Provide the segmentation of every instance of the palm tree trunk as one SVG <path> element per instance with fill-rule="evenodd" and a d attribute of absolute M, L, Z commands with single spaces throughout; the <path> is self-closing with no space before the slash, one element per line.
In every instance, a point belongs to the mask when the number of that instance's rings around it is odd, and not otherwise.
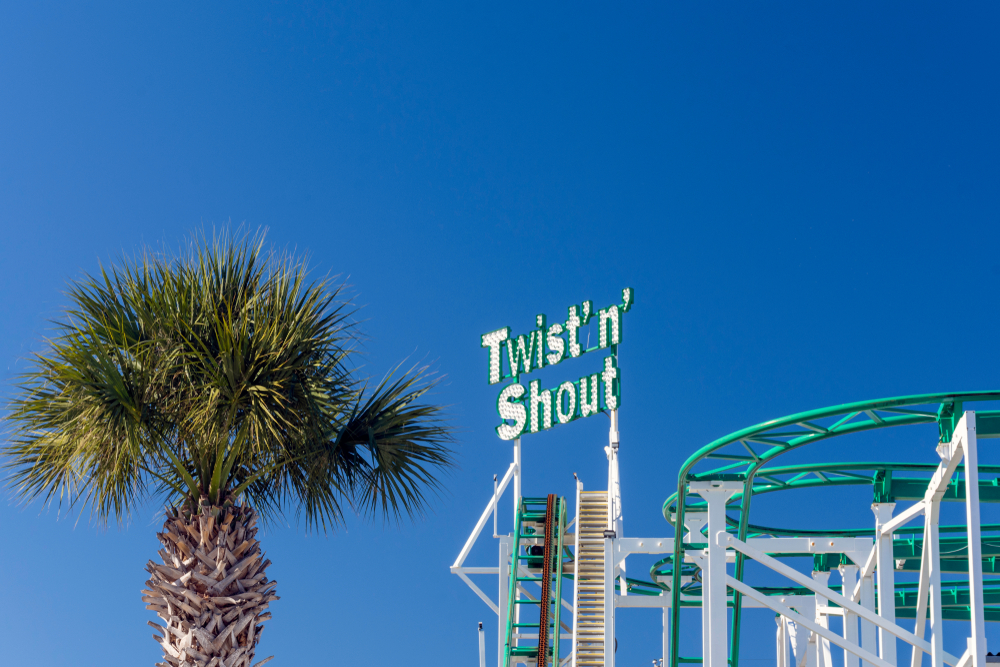
<path fill-rule="evenodd" d="M 213 507 L 201 506 L 199 515 L 168 508 L 163 530 L 158 537 L 164 548 L 159 551 L 163 564 L 150 560 L 146 567 L 151 576 L 142 592 L 146 608 L 155 611 L 167 626 L 149 622 L 159 633 L 152 636 L 163 647 L 164 659 L 157 667 L 249 667 L 263 628 L 259 624 L 272 616 L 266 611 L 271 601 L 279 599 L 274 592 L 275 582 L 268 580 L 264 572 L 271 562 L 265 558 L 256 539 L 256 511 L 246 506 Z M 253 666 L 262 665 L 272 658 L 268 658 Z"/>

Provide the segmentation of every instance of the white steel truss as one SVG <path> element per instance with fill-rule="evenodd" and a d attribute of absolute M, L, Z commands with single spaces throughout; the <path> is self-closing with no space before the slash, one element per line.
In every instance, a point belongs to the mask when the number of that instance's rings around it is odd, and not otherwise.
<path fill-rule="evenodd" d="M 986 650 L 976 413 L 967 410 L 955 424 L 948 442 L 937 444 L 938 464 L 921 499 L 904 508 L 895 502 L 873 502 L 874 537 L 760 537 L 741 540 L 727 530 L 726 504 L 735 494 L 746 492 L 743 482 L 713 480 L 688 483 L 688 491 L 704 499 L 705 507 L 693 506 L 684 514 L 685 542 L 705 547 L 683 549 L 684 562 L 696 564 L 702 588 L 701 596 L 680 592 L 682 602 L 700 601 L 703 616 L 702 667 L 729 667 L 728 618 L 733 590 L 742 596 L 741 609 L 769 609 L 777 614 L 776 667 L 832 667 L 832 646 L 843 651 L 845 667 L 898 667 L 907 656 L 911 667 L 921 667 L 924 654 L 930 656 L 930 667 L 986 667 Z M 560 600 L 573 619 L 573 626 L 560 628 L 573 650 L 560 666 L 584 667 L 577 653 L 582 631 L 576 610 L 582 609 L 583 550 L 599 548 L 603 558 L 592 559 L 604 570 L 602 585 L 592 576 L 585 585 L 603 592 L 602 659 L 587 664 L 614 667 L 615 610 L 621 608 L 653 608 L 662 611 L 664 629 L 662 650 L 664 666 L 668 662 L 671 595 L 628 595 L 625 564 L 629 554 L 674 554 L 674 537 L 626 538 L 622 535 L 621 493 L 618 477 L 617 419 L 615 414 L 608 453 L 608 492 L 601 492 L 607 511 L 603 541 L 582 510 L 583 484 L 577 479 L 575 530 L 566 536 L 574 551 L 572 600 Z M 513 482 L 516 508 L 520 494 L 520 443 L 515 441 L 514 461 L 494 487 L 494 492 L 451 569 L 504 621 L 512 602 L 508 600 L 513 542 L 511 536 L 496 534 L 496 511 L 505 489 Z M 969 574 L 969 632 L 965 650 L 959 657 L 944 651 L 941 545 L 938 526 L 942 499 L 961 482 L 965 499 L 953 492 L 949 500 L 964 500 Z M 893 533 L 921 517 L 924 524 L 913 626 L 903 627 L 897 619 Z M 790 580 L 807 594 L 780 595 L 758 589 L 729 573 L 738 553 Z M 778 560 L 782 555 L 843 554 L 847 560 L 834 569 L 842 586 L 840 592 L 829 585 L 831 571 L 801 572 Z M 495 538 L 499 539 L 499 565 L 495 567 L 466 567 L 465 562 L 492 514 Z M 475 574 L 498 574 L 498 595 L 496 603 L 468 577 Z M 503 665 L 504 622 L 500 623 L 498 665 Z M 830 616 L 843 618 L 841 635 L 830 629 Z M 911 648 L 909 655 L 897 656 L 897 640 Z M 534 599 L 531 592 L 517 585 L 514 594 Z M 691 584 L 691 574 L 684 574 L 681 585 Z M 954 481 L 961 466 L 964 480 Z M 593 627 L 598 616 L 590 611 Z"/>

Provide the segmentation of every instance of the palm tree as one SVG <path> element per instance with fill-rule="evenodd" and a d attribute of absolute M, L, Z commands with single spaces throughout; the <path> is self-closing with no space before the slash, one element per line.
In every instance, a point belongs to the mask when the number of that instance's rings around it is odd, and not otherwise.
<path fill-rule="evenodd" d="M 420 400 L 435 383 L 423 368 L 389 376 L 370 391 L 352 363 L 359 337 L 341 287 L 324 280 L 310 282 L 304 262 L 265 249 L 261 235 L 195 239 L 187 250 L 173 257 L 148 251 L 69 285 L 69 306 L 46 350 L 32 358 L 10 407 L 11 439 L 3 448 L 9 480 L 20 500 L 86 506 L 98 521 L 124 521 L 151 497 L 167 505 L 158 562 L 150 561 L 143 599 L 165 624 L 153 623 L 166 667 L 244 667 L 251 664 L 270 602 L 277 599 L 257 537 L 258 519 L 267 524 L 293 510 L 309 529 L 328 531 L 343 523 L 346 511 L 394 521 L 423 514 L 429 492 L 439 488 L 439 474 L 452 465 L 450 430 L 439 407 Z"/>

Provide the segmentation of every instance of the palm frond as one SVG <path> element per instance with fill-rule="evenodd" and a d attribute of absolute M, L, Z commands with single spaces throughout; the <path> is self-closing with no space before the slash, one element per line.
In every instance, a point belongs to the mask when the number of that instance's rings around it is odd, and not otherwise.
<path fill-rule="evenodd" d="M 411 370 L 394 381 L 392 373 L 383 380 L 344 426 L 343 445 L 366 448 L 371 468 L 365 468 L 358 494 L 359 507 L 363 513 L 373 516 L 378 514 L 398 522 L 401 518 L 422 515 L 426 502 L 426 492 L 438 490 L 440 484 L 435 472 L 454 466 L 452 454 L 444 444 L 452 440 L 440 406 L 419 401 L 439 382 L 428 375 L 427 367 Z"/>
<path fill-rule="evenodd" d="M 9 409 L 14 435 L 3 449 L 10 482 L 21 501 L 87 505 L 100 520 L 122 520 L 151 495 L 198 509 L 200 502 L 219 504 L 238 492 L 251 502 L 265 520 L 275 520 L 291 509 L 304 517 L 307 526 L 330 530 L 342 522 L 347 508 L 392 519 L 419 516 L 426 508 L 427 492 L 439 489 L 438 473 L 454 464 L 447 448 L 451 433 L 438 406 L 419 401 L 434 384 L 425 369 L 415 369 L 393 380 L 386 377 L 370 395 L 352 365 L 358 334 L 344 287 L 325 279 L 311 280 L 304 261 L 266 249 L 262 234 L 235 239 L 198 237 L 177 257 L 147 251 L 70 285 L 69 305 L 45 351 L 33 357 Z"/>

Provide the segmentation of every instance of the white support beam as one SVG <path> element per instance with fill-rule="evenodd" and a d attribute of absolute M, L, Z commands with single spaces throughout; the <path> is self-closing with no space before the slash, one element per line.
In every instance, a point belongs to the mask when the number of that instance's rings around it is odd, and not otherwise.
<path fill-rule="evenodd" d="M 816 650 L 818 667 L 833 667 L 829 640 L 822 638 L 818 638 Z M 828 608 L 826 598 L 819 594 L 816 594 L 815 605 L 815 622 L 825 628 L 829 629 L 829 618 L 824 612 Z M 830 571 L 812 571 L 813 580 L 820 586 L 827 587 L 830 575 Z"/>
<path fill-rule="evenodd" d="M 929 555 L 927 549 L 922 549 L 921 558 L 921 567 L 919 576 L 914 634 L 922 639 L 924 638 L 928 604 L 929 576 Z M 911 667 L 922 667 L 923 652 L 914 646 L 911 655 Z"/>
<path fill-rule="evenodd" d="M 792 554 L 839 553 L 867 552 L 871 544 L 871 540 L 866 538 L 809 537 L 794 537 L 792 538 L 751 538 L 746 540 L 747 544 L 760 551 L 767 553 Z"/>
<path fill-rule="evenodd" d="M 619 538 L 615 540 L 615 566 L 619 565 L 628 555 L 635 554 L 659 554 L 672 553 L 674 546 L 674 538 Z"/>
<path fill-rule="evenodd" d="M 699 569 L 701 573 L 701 585 L 703 594 L 700 601 L 701 603 L 702 645 L 703 667 L 707 661 L 707 656 L 710 651 L 708 626 L 709 620 L 709 616 L 708 607 L 710 603 L 704 595 L 710 576 L 708 565 L 708 560 L 707 549 L 700 550 L 685 550 L 685 561 L 694 563 Z"/>
<path fill-rule="evenodd" d="M 940 500 L 935 498 L 931 502 L 925 517 L 925 525 L 923 549 L 928 553 L 928 593 L 931 615 L 931 657 L 932 667 L 943 667 L 944 662 L 943 649 L 943 623 L 941 601 L 941 582 L 939 533 L 938 529 Z"/>
<path fill-rule="evenodd" d="M 516 525 L 516 519 L 520 508 L 521 492 L 521 442 L 520 438 L 516 438 L 513 442 L 513 467 L 514 471 L 513 488 L 513 504 L 514 506 L 513 519 Z"/>
<path fill-rule="evenodd" d="M 860 606 L 875 615 L 875 597 L 874 578 L 872 572 L 865 575 L 863 570 L 860 585 L 861 589 Z M 860 617 L 861 647 L 871 653 L 877 653 L 876 626 L 865 617 Z M 874 563 L 875 548 L 873 547 L 869 562 Z"/>
<path fill-rule="evenodd" d="M 478 626 L 479 653 L 480 663 L 480 667 L 486 667 L 485 648 L 485 639 L 482 622 L 480 622 Z"/>
<path fill-rule="evenodd" d="M 754 589 L 750 586 L 727 575 L 726 584 L 746 596 L 759 602 L 763 605 L 788 618 L 803 628 L 807 629 L 814 633 L 877 667 L 893 667 L 877 656 L 847 641 L 830 630 L 822 627 L 804 616 L 783 605 L 772 596 L 767 596 Z"/>
<path fill-rule="evenodd" d="M 578 526 L 574 538 L 573 609 L 579 608 L 579 588 L 580 580 L 578 567 L 580 562 L 580 537 L 582 530 L 582 520 Z M 571 643 L 570 663 L 571 667 L 577 667 L 577 656 L 578 632 L 579 618 L 574 612 L 573 619 L 573 627 Z M 575 508 L 576 516 L 574 521 L 579 520 L 581 511 L 581 496 L 584 486 L 574 472 L 575 486 Z"/>
<path fill-rule="evenodd" d="M 616 538 L 624 537 L 619 462 L 619 456 L 620 436 L 618 426 L 618 410 L 610 410 L 609 443 L 605 450 L 608 460 L 608 473 L 607 496 L 608 520 L 607 529 L 615 532 Z M 626 561 L 624 559 L 614 564 L 614 576 L 624 583 L 626 579 Z M 621 585 L 621 596 L 628 596 L 627 586 Z M 606 663 L 606 667 L 612 667 Z"/>
<path fill-rule="evenodd" d="M 646 595 L 639 595 L 634 593 L 629 596 L 618 596 L 615 601 L 615 608 L 669 608 L 671 605 L 671 596 L 658 595 L 654 596 Z"/>
<path fill-rule="evenodd" d="M 516 469 L 516 464 L 512 463 L 495 493 L 491 498 L 477 523 L 452 567 L 453 568 L 461 567 L 486 524 L 491 514 L 495 509 L 498 501 L 514 474 Z"/>
<path fill-rule="evenodd" d="M 794 667 L 805 667 L 809 657 L 808 644 L 811 633 L 797 623 L 789 620 L 788 625 L 789 635 L 791 642 L 792 655 Z M 802 606 L 791 607 L 795 612 L 800 614 L 807 618 L 812 615 L 811 607 L 807 605 L 803 610 Z"/>
<path fill-rule="evenodd" d="M 507 622 L 510 611 L 509 588 L 511 545 L 511 537 L 502 537 L 499 541 L 499 558 L 500 568 L 498 602 L 499 612 L 498 633 L 498 666 L 503 664 L 504 659 L 505 637 Z"/>
<path fill-rule="evenodd" d="M 848 610 L 842 608 L 843 618 L 843 635 L 846 641 L 854 645 L 859 645 L 858 618 Z M 859 566 L 852 564 L 843 564 L 839 568 L 842 580 L 842 591 L 853 590 L 858 579 Z M 845 667 L 859 667 L 859 657 L 845 650 L 844 661 Z M 920 651 L 915 646 L 913 651 Z"/>
<path fill-rule="evenodd" d="M 882 535 L 891 535 L 897 529 L 917 518 L 923 515 L 926 507 L 925 501 L 921 500 L 905 510 L 881 526 L 880 531 Z"/>
<path fill-rule="evenodd" d="M 721 534 L 718 539 L 748 556 L 759 563 L 783 575 L 802 586 L 829 599 L 860 618 L 886 630 L 893 635 L 911 644 L 918 646 L 927 653 L 931 653 L 931 645 L 897 625 L 886 621 L 871 610 L 867 609 L 829 588 L 817 585 L 812 579 L 769 556 L 753 548 L 731 535 Z M 954 667 L 959 661 L 958 657 L 943 652 L 945 662 Z"/>
<path fill-rule="evenodd" d="M 703 583 L 703 598 L 704 630 L 708 638 L 707 644 L 708 654 L 703 656 L 703 667 L 728 667 L 728 617 L 726 577 L 726 554 L 727 544 L 721 538 L 727 535 L 726 503 L 734 495 L 744 490 L 743 483 L 719 481 L 693 482 L 689 485 L 690 491 L 699 495 L 706 500 L 708 507 L 708 581 Z"/>
<path fill-rule="evenodd" d="M 970 609 L 970 635 L 969 650 L 972 661 L 972 667 L 985 667 L 986 643 L 983 592 L 982 555 L 981 546 L 978 466 L 978 449 L 976 419 L 975 412 L 967 411 L 959 422 L 953 439 L 959 439 L 964 453 L 964 465 L 966 496 L 966 513 L 968 544 Z"/>
<path fill-rule="evenodd" d="M 670 635 L 670 622 L 669 617 L 670 611 L 669 607 L 664 606 L 662 613 L 662 652 L 661 667 L 667 667 L 669 657 Z M 672 597 L 665 590 L 661 595 L 668 598 Z"/>
<path fill-rule="evenodd" d="M 699 568 L 703 570 L 702 576 L 704 585 L 704 578 L 708 576 L 707 569 L 708 563 L 705 549 L 697 550 L 689 550 L 684 550 L 684 562 L 697 564 Z M 731 551 L 726 551 L 726 564 L 736 563 L 735 552 Z"/>
<path fill-rule="evenodd" d="M 466 567 L 452 567 L 451 572 L 455 574 L 500 574 L 500 568 L 488 566 L 480 567 Z"/>
<path fill-rule="evenodd" d="M 702 535 L 702 529 L 708 522 L 707 510 L 696 508 L 685 512 L 684 517 L 684 524 L 687 534 L 684 539 L 685 543 L 692 544 L 701 543 L 704 538 Z"/>
<path fill-rule="evenodd" d="M 932 476 L 924 500 L 925 504 L 933 500 L 940 502 L 943 498 L 953 475 L 961 462 L 960 450 L 950 442 L 946 444 L 939 444 L 937 451 L 942 461 Z"/>
<path fill-rule="evenodd" d="M 776 616 L 775 619 L 777 627 L 776 636 L 776 667 L 791 667 L 788 657 L 788 640 L 786 632 L 787 624 L 787 618 L 780 616 Z"/>
<path fill-rule="evenodd" d="M 464 572 L 457 572 L 458 575 L 499 617 L 500 613 L 499 607 L 489 598 L 487 594 L 480 589 L 477 585 L 468 578 Z"/>
<path fill-rule="evenodd" d="M 892 532 L 884 530 L 885 524 L 891 520 L 896 503 L 874 503 L 872 509 L 876 518 L 877 580 L 878 602 L 878 614 L 889 622 L 895 623 L 895 601 L 893 543 Z M 896 639 L 883 629 L 879 629 L 880 658 L 891 664 L 897 665 Z"/>
<path fill-rule="evenodd" d="M 858 560 L 859 557 L 857 553 L 846 553 L 849 557 L 861 566 L 859 574 L 861 579 L 855 587 L 851 598 L 855 601 L 860 601 L 862 583 L 865 578 L 871 576 L 875 569 L 876 564 L 877 550 L 874 543 L 870 543 L 870 550 L 866 550 L 867 555 L 863 563 Z"/>
<path fill-rule="evenodd" d="M 613 557 L 614 553 L 613 544 L 614 540 L 607 537 L 604 541 L 604 634 L 604 667 L 615 667 L 615 657 L 614 646 L 615 642 L 614 613 L 614 603 L 615 599 L 614 590 L 614 575 L 615 571 Z"/>

